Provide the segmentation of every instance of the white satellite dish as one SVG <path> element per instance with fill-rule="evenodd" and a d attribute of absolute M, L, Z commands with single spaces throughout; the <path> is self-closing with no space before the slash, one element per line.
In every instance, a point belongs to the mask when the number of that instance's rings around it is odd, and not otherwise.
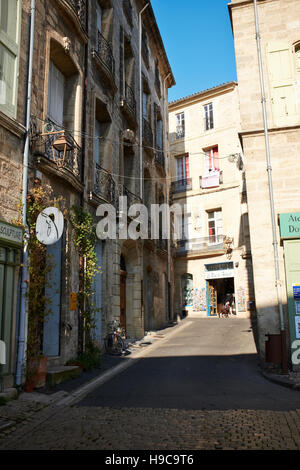
<path fill-rule="evenodd" d="M 51 245 L 57 242 L 61 237 L 63 232 L 64 226 L 64 220 L 63 215 L 59 209 L 54 207 L 50 207 L 43 210 L 39 215 L 37 219 L 36 226 L 36 234 L 37 238 L 42 244 L 47 245 Z"/>

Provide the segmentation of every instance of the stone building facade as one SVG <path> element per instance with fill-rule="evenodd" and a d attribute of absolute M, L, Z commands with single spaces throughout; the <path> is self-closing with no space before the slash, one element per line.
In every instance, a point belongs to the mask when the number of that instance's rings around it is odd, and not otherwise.
<path fill-rule="evenodd" d="M 217 316 L 227 297 L 234 297 L 237 317 L 249 317 L 253 312 L 254 298 L 252 272 L 244 166 L 241 145 L 239 140 L 240 120 L 238 94 L 238 85 L 234 82 L 230 82 L 169 103 L 171 168 L 172 202 L 186 208 L 177 226 L 180 231 L 177 237 L 177 247 L 175 261 L 175 310 L 178 315 L 184 315 L 184 311 L 197 316 Z"/>
<path fill-rule="evenodd" d="M 0 79 L 0 214 L 0 339 L 5 345 L 6 360 L 4 364 L 0 365 L 0 386 L 11 387 L 13 383 L 14 359 L 16 351 L 15 338 L 18 320 L 17 315 L 18 283 L 19 270 L 21 258 L 23 232 L 16 226 L 15 221 L 18 217 L 18 207 L 21 197 L 23 172 L 22 167 L 25 130 L 25 117 L 26 89 L 24 85 L 26 81 L 26 73 L 28 37 L 27 32 L 29 11 L 27 6 L 22 6 L 20 2 L 11 2 L 9 11 L 7 5 L 1 4 L 0 55 L 5 65 L 1 66 Z"/>
<path fill-rule="evenodd" d="M 298 155 L 300 148 L 300 111 L 299 107 L 300 79 L 300 37 L 299 33 L 300 19 L 300 3 L 296 0 L 265 0 L 257 2 L 258 21 L 260 33 L 262 67 L 265 93 L 265 98 L 261 93 L 255 22 L 254 1 L 232 0 L 229 6 L 232 23 L 235 45 L 241 116 L 241 127 L 240 136 L 245 157 L 250 233 L 253 261 L 255 292 L 258 319 L 260 352 L 262 359 L 271 362 L 280 362 L 280 341 L 274 349 L 278 351 L 273 358 L 269 358 L 265 334 L 273 335 L 274 342 L 282 333 L 287 334 L 287 344 L 283 346 L 289 351 L 289 359 L 294 368 L 298 365 L 297 344 L 298 333 L 297 296 L 292 287 L 299 284 L 297 259 L 299 255 L 297 228 L 293 227 L 293 221 L 299 211 L 299 195 L 298 172 L 300 171 Z M 273 232 L 266 154 L 266 136 L 269 144 L 271 177 L 273 187 L 275 228 Z M 291 214 L 290 233 L 283 235 L 284 226 L 280 226 L 280 214 Z M 278 264 L 279 276 L 276 275 L 276 257 L 273 250 L 273 242 L 278 248 Z M 265 101 L 267 121 L 264 127 L 262 101 Z M 280 315 L 280 304 L 283 308 L 283 315 Z M 279 296 L 277 292 L 277 282 L 279 286 Z"/>
<path fill-rule="evenodd" d="M 35 12 L 32 95 L 31 100 L 30 151 L 28 189 L 37 185 L 52 187 L 54 197 L 62 197 L 64 206 L 69 210 L 74 206 L 90 213 L 96 227 L 104 215 L 98 208 L 107 203 L 115 210 L 118 223 L 116 237 L 99 239 L 95 248 L 100 269 L 94 284 L 94 303 L 97 311 L 95 321 L 94 338 L 101 350 L 104 346 L 103 339 L 107 332 L 107 324 L 113 320 L 120 321 L 131 338 L 142 338 L 147 330 L 165 325 L 171 318 L 169 297 L 172 278 L 172 262 L 166 241 L 120 239 L 119 234 L 121 219 L 127 226 L 136 215 L 125 216 L 118 197 L 127 197 L 127 209 L 135 203 L 168 200 L 167 159 L 167 114 L 168 90 L 175 82 L 150 3 L 143 0 L 35 0 Z M 17 207 L 21 194 L 23 155 L 24 147 L 30 12 L 30 0 L 14 0 L 0 3 L 10 32 L 16 16 L 18 37 L 12 48 L 15 58 L 14 90 L 10 85 L 13 67 L 7 64 L 7 76 L 0 76 L 1 94 L 6 84 L 8 99 L 0 104 L 0 148 L 1 182 L 0 220 L 3 234 L 18 215 Z M 47 246 L 47 251 L 54 260 L 51 275 L 52 281 L 46 291 L 52 313 L 44 326 L 42 351 L 48 358 L 48 367 L 64 366 L 68 360 L 75 358 L 82 347 L 82 320 L 75 300 L 82 281 L 80 275 L 84 261 L 75 249 L 73 229 L 70 216 L 65 216 L 63 235 L 57 243 Z M 9 297 L 13 311 L 13 320 L 9 330 L 9 339 L 10 377 L 8 385 L 12 385 L 18 339 L 19 300 L 17 287 L 22 245 L 0 236 L 0 268 L 6 272 L 13 267 L 9 275 L 15 277 L 15 289 Z M 7 31 L 1 31 L 0 46 L 8 48 L 12 41 L 5 43 Z M 16 237 L 23 238 L 18 231 Z"/>

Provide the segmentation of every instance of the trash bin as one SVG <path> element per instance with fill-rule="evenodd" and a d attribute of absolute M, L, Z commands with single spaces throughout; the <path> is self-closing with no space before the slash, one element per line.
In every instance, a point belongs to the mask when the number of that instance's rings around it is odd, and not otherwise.
<path fill-rule="evenodd" d="M 265 358 L 266 362 L 271 363 L 281 363 L 282 359 L 281 348 L 281 335 L 279 334 L 268 334 L 266 335 L 267 339 L 265 343 Z"/>

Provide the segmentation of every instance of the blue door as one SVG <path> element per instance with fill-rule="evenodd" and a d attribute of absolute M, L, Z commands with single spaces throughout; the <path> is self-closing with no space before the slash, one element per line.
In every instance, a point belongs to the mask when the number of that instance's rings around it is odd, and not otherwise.
<path fill-rule="evenodd" d="M 47 276 L 46 288 L 45 289 L 45 294 L 47 301 L 47 309 L 49 313 L 44 324 L 43 347 L 43 352 L 45 356 L 50 357 L 58 356 L 60 351 L 60 322 L 61 300 L 61 265 L 62 243 L 62 238 L 54 244 L 47 246 L 47 256 L 50 255 L 50 263 L 53 265 L 51 271 Z"/>

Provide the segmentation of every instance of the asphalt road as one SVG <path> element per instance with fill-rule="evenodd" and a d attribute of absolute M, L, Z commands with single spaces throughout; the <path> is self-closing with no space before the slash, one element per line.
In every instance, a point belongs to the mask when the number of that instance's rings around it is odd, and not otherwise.
<path fill-rule="evenodd" d="M 184 327 L 178 328 L 176 334 L 159 342 L 145 357 L 85 397 L 77 406 L 96 406 L 116 408 L 124 407 L 133 408 L 163 408 L 189 410 L 271 410 L 286 411 L 300 408 L 300 393 L 270 382 L 261 375 L 258 365 L 258 358 L 250 320 L 237 318 L 219 319 L 192 318 L 186 320 Z"/>

